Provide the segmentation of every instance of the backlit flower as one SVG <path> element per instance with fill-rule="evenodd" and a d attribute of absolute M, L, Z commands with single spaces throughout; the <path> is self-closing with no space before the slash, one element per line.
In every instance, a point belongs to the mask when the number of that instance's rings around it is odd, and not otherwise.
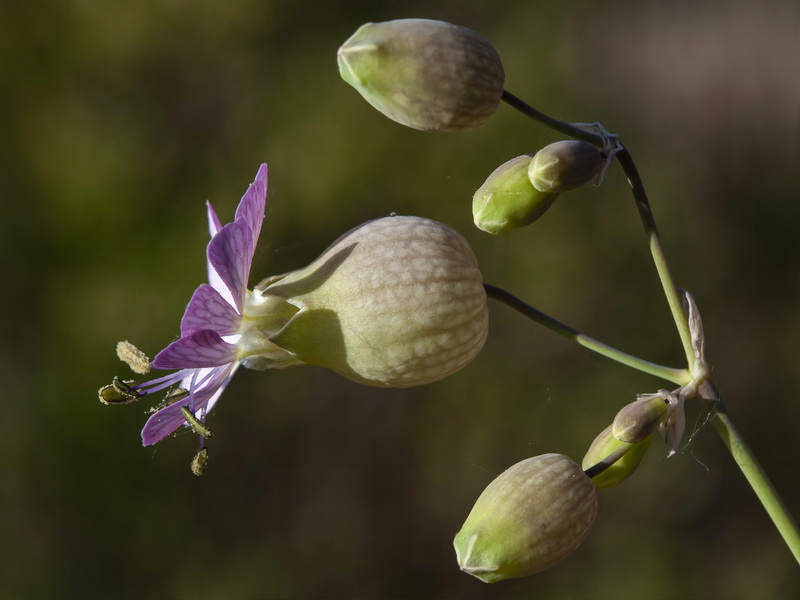
<path fill-rule="evenodd" d="M 142 430 L 143 445 L 155 444 L 183 425 L 191 427 L 202 439 L 212 435 L 204 421 L 240 365 L 259 370 L 308 364 L 326 367 L 353 381 L 381 387 L 407 387 L 431 383 L 458 371 L 476 356 L 486 339 L 488 323 L 486 296 L 476 259 L 466 240 L 449 226 L 421 217 L 393 216 L 366 222 L 342 236 L 306 268 L 264 280 L 251 291 L 246 286 L 265 208 L 267 183 L 267 165 L 263 165 L 238 206 L 234 221 L 223 227 L 209 203 L 208 214 L 211 237 L 207 250 L 209 283 L 197 287 L 181 319 L 181 337 L 157 354 L 151 365 L 146 355 L 127 342 L 120 342 L 117 353 L 137 373 L 147 373 L 149 368 L 175 370 L 170 374 L 141 383 L 118 380 L 100 390 L 100 401 L 120 405 L 157 392 L 166 392 L 164 400 Z M 201 472 L 208 455 L 199 452 L 192 469 Z"/>

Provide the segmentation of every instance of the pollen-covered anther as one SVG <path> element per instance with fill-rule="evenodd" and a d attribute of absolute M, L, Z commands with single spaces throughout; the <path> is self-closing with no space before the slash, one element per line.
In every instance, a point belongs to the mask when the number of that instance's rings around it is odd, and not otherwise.
<path fill-rule="evenodd" d="M 208 438 L 212 437 L 212 430 L 201 421 L 185 406 L 181 407 L 181 411 L 187 423 L 196 434 L 204 438 Z"/>
<path fill-rule="evenodd" d="M 145 375 L 151 370 L 151 361 L 144 353 L 131 343 L 127 341 L 120 341 L 117 345 L 116 350 L 118 357 L 130 367 L 135 373 Z"/>
<path fill-rule="evenodd" d="M 191 462 L 190 467 L 193 474 L 197 476 L 203 476 L 206 470 L 208 459 L 208 453 L 207 448 L 203 445 L 194 456 Z"/>
<path fill-rule="evenodd" d="M 131 380 L 124 381 L 115 376 L 110 384 L 99 389 L 98 394 L 98 398 L 103 404 L 110 405 L 122 405 L 131 403 L 139 399 L 141 396 L 132 386 L 136 383 Z"/>
<path fill-rule="evenodd" d="M 189 391 L 183 388 L 177 388 L 169 391 L 166 395 L 162 401 L 165 407 L 185 398 L 189 395 Z"/>

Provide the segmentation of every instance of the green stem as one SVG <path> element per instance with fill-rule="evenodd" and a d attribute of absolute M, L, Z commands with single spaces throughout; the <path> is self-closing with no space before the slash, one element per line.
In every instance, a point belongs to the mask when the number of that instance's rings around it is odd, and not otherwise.
<path fill-rule="evenodd" d="M 796 559 L 800 564 L 800 534 L 797 526 L 755 457 L 734 426 L 722 403 L 718 400 L 713 421 L 719 434 Z M 683 310 L 681 298 L 670 272 L 650 204 L 636 166 L 627 148 L 623 147 L 616 155 L 631 188 L 641 220 L 648 238 L 648 245 L 663 289 L 681 340 L 690 369 L 694 370 L 698 358 L 695 354 L 688 322 Z M 687 384 L 692 377 L 687 370 L 670 369 L 632 357 L 580 333 L 526 305 L 509 294 L 486 285 L 488 295 L 499 299 L 536 321 L 590 349 L 622 363 L 682 385 Z M 603 139 L 570 124 L 552 118 L 536 110 L 504 90 L 502 99 L 520 112 L 550 128 L 570 136 L 602 147 Z"/>
<path fill-rule="evenodd" d="M 535 120 L 552 129 L 576 139 L 582 140 L 602 147 L 603 143 L 603 139 L 601 136 L 588 132 L 569 123 L 558 120 L 547 115 L 537 110 L 509 92 L 504 89 L 501 99 L 514 108 L 526 116 Z"/>
<path fill-rule="evenodd" d="M 689 366 L 694 365 L 696 356 L 693 349 L 691 335 L 687 319 L 682 307 L 682 301 L 675 284 L 669 268 L 651 208 L 642 181 L 635 164 L 627 148 L 625 147 L 615 155 L 625 174 L 632 191 L 641 220 L 647 235 L 649 248 L 671 312 L 683 345 L 684 350 Z"/>
<path fill-rule="evenodd" d="M 648 238 L 648 245 L 672 315 L 676 325 L 689 366 L 694 365 L 695 359 L 688 322 L 682 308 L 682 302 L 669 269 L 647 195 L 635 164 L 627 148 L 623 148 L 615 155 L 625 173 L 632 191 L 640 217 Z M 504 89 L 502 100 L 526 116 L 554 130 L 577 139 L 589 142 L 598 146 L 603 146 L 603 137 L 588 132 L 571 124 L 553 118 L 537 110 Z"/>
<path fill-rule="evenodd" d="M 626 353 L 578 331 L 540 311 L 529 305 L 510 293 L 500 288 L 487 284 L 483 284 L 488 296 L 500 301 L 529 318 L 555 332 L 576 342 L 580 345 L 599 354 L 625 365 L 679 385 L 686 385 L 692 378 L 686 369 L 676 369 L 650 362 L 633 355 Z"/>
<path fill-rule="evenodd" d="M 720 400 L 714 415 L 714 425 L 741 471 L 754 491 L 797 561 L 800 565 L 800 533 L 797 526 L 777 492 L 748 446 L 733 424 L 729 415 Z"/>

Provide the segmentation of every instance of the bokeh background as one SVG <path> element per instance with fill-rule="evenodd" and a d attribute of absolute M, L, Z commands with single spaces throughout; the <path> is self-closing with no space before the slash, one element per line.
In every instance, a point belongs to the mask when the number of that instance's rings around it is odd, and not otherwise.
<path fill-rule="evenodd" d="M 579 458 L 620 406 L 663 383 L 596 356 L 492 303 L 490 339 L 478 360 L 448 380 L 414 390 L 362 388 L 320 368 L 261 373 L 240 370 L 213 416 L 208 474 L 196 479 L 187 468 L 197 440 L 186 432 L 148 449 L 138 442 L 147 406 L 104 407 L 95 390 L 127 370 L 114 354 L 116 341 L 128 338 L 152 355 L 175 337 L 185 301 L 204 278 L 205 200 L 227 221 L 261 161 L 270 163 L 269 206 L 251 282 L 305 265 L 342 232 L 363 221 L 396 212 L 441 220 L 463 232 L 476 251 L 486 278 L 591 335 L 655 361 L 680 366 L 681 353 L 622 174 L 614 168 L 604 185 L 564 196 L 536 225 L 496 239 L 472 227 L 471 194 L 498 164 L 559 138 L 503 105 L 488 126 L 465 134 L 426 134 L 403 128 L 374 111 L 338 75 L 334 51 L 363 22 L 415 16 L 449 20 L 478 30 L 496 45 L 506 65 L 508 89 L 551 115 L 570 121 L 601 121 L 628 144 L 646 181 L 677 282 L 692 291 L 704 316 L 715 377 L 733 415 L 795 515 L 800 514 L 798 460 L 800 295 L 800 175 L 800 5 L 789 0 L 705 2 L 370 1 L 329 2 L 169 0 L 47 0 L 0 3 L 2 200 L 0 231 L 3 267 L 0 429 L 0 594 L 4 598 L 791 598 L 800 595 L 797 566 L 703 414 L 690 410 L 690 435 L 680 453 L 668 461 L 657 443 L 631 481 L 601 494 L 597 524 L 579 552 L 539 576 L 489 586 L 458 571 L 451 541 L 482 488 L 517 460 L 549 451 Z"/>

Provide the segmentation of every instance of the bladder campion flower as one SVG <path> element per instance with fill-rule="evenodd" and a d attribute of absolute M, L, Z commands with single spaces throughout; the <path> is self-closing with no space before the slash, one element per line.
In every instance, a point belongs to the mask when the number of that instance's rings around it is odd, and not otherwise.
<path fill-rule="evenodd" d="M 211 239 L 207 250 L 209 283 L 197 287 L 181 320 L 181 337 L 156 355 L 150 366 L 146 356 L 127 341 L 118 346 L 118 354 L 140 374 L 153 369 L 177 369 L 174 373 L 142 383 L 118 380 L 100 390 L 101 402 L 120 405 L 169 388 L 163 405 L 149 418 L 141 434 L 144 445 L 154 444 L 185 424 L 203 439 L 212 436 L 204 421 L 239 366 L 260 370 L 308 364 L 326 367 L 358 383 L 386 387 L 409 387 L 437 381 L 459 370 L 476 356 L 486 339 L 488 324 L 486 295 L 474 253 L 461 235 L 442 223 L 414 216 L 394 216 L 367 222 L 342 236 L 308 267 L 283 275 L 267 278 L 252 291 L 246 288 L 252 259 L 264 215 L 267 186 L 267 167 L 263 165 L 238 206 L 234 221 L 223 227 L 209 203 L 208 212 Z M 193 471 L 202 472 L 208 455 L 204 452 L 193 462 Z"/>
<path fill-rule="evenodd" d="M 254 251 L 264 216 L 267 185 L 267 167 L 264 163 L 259 169 L 254 182 L 248 189 L 237 208 L 234 221 L 223 226 L 209 202 L 207 208 L 211 240 L 207 247 L 208 283 L 201 284 L 191 297 L 180 324 L 181 337 L 157 354 L 152 363 L 153 369 L 178 369 L 174 373 L 139 384 L 116 381 L 112 388 L 106 387 L 101 390 L 101 400 L 115 394 L 112 390 L 129 399 L 148 395 L 177 385 L 187 393 L 169 393 L 165 405 L 149 418 L 142 432 L 142 444 L 150 445 L 158 442 L 184 424 L 190 424 L 185 415 L 186 410 L 201 424 L 215 404 L 239 366 L 246 360 L 248 353 L 240 346 L 243 308 L 248 291 L 246 287 Z"/>

